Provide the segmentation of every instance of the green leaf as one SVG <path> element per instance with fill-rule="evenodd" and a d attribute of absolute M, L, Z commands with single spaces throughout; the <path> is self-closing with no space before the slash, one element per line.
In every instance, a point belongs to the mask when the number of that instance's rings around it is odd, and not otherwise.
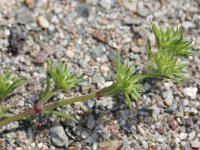
<path fill-rule="evenodd" d="M 135 71 L 135 68 L 133 67 L 131 67 L 126 64 L 124 64 L 121 62 L 119 54 L 118 54 L 115 61 L 116 69 L 116 87 L 117 87 L 125 94 L 126 100 L 130 108 L 132 108 L 131 100 L 130 99 L 129 95 L 135 100 L 141 99 L 142 98 L 140 94 L 144 92 L 144 90 L 141 84 L 139 83 L 145 78 L 142 76 L 138 76 L 134 75 Z"/>
<path fill-rule="evenodd" d="M 42 97 L 46 96 L 50 90 L 50 79 L 49 75 L 47 75 L 46 82 L 46 88 L 44 92 Z"/>
<path fill-rule="evenodd" d="M 0 74 L 0 101 L 6 100 L 4 99 L 13 91 L 18 87 L 22 85 L 27 81 L 23 79 L 17 79 L 17 77 L 13 74 L 10 72 L 8 71 L 4 74 Z"/>
<path fill-rule="evenodd" d="M 11 115 L 12 114 L 8 113 L 8 109 L 6 109 L 2 107 L 0 107 L 0 120 L 7 117 L 10 117 Z"/>
<path fill-rule="evenodd" d="M 56 62 L 52 63 L 53 62 L 48 61 L 48 66 L 49 72 L 55 84 L 56 89 L 61 89 L 68 90 L 75 87 L 78 84 L 84 81 L 83 79 L 83 75 L 77 76 L 71 73 L 68 68 L 67 65 L 64 64 L 60 62 Z"/>
<path fill-rule="evenodd" d="M 72 117 L 69 115 L 63 112 L 53 111 L 47 111 L 43 112 L 45 113 L 57 116 L 57 117 L 61 117 L 72 121 L 76 123 L 78 123 L 78 121 L 73 117 Z"/>
<path fill-rule="evenodd" d="M 141 95 L 144 91 L 142 84 L 139 83 L 144 80 L 145 76 L 143 75 L 137 75 L 139 76 L 134 75 L 135 73 L 135 68 L 133 67 L 128 66 L 128 64 L 124 64 L 122 63 L 120 58 L 120 54 L 118 53 L 114 62 L 116 67 L 116 81 L 110 86 L 106 87 L 101 90 L 100 91 L 101 95 L 106 96 L 108 96 L 120 93 L 124 93 L 125 97 L 125 99 L 130 109 L 131 107 L 132 109 L 132 105 L 131 101 L 132 99 L 137 101 L 138 100 L 142 98 Z"/>
<path fill-rule="evenodd" d="M 124 93 L 126 98 L 127 103 L 130 109 L 134 108 L 133 107 L 129 96 L 127 93 Z"/>
<path fill-rule="evenodd" d="M 146 71 L 147 70 L 150 77 L 163 77 L 171 79 L 179 83 L 182 83 L 182 81 L 188 79 L 185 75 L 187 73 L 185 70 L 186 65 L 178 62 L 178 58 L 182 56 L 190 56 L 194 54 L 195 53 L 191 52 L 191 48 L 193 47 L 192 41 L 188 41 L 183 38 L 183 30 L 181 27 L 176 29 L 171 27 L 172 28 L 158 28 L 151 20 L 152 29 L 156 39 L 158 49 L 156 53 L 153 53 L 151 49 L 150 41 L 148 39 L 147 46 L 146 50 L 147 49 L 149 57 L 148 58 L 148 63 L 146 67 Z"/>

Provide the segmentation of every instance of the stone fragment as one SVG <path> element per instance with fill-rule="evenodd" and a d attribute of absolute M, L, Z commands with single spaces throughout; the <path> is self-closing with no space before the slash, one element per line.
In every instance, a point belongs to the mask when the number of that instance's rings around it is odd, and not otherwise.
<path fill-rule="evenodd" d="M 64 146 L 68 146 L 69 142 L 68 144 L 68 138 L 65 133 L 63 126 L 59 124 L 59 125 L 54 126 L 50 128 L 51 139 L 54 145 L 57 146 L 61 147 Z"/>
<path fill-rule="evenodd" d="M 20 9 L 16 11 L 16 21 L 21 24 L 25 25 L 33 22 L 34 21 L 33 18 L 31 11 L 26 7 L 21 7 Z"/>
<path fill-rule="evenodd" d="M 185 88 L 183 89 L 183 93 L 187 96 L 188 96 L 192 99 L 196 99 L 198 89 L 195 87 L 187 87 L 189 88 Z"/>
<path fill-rule="evenodd" d="M 170 119 L 169 122 L 169 127 L 173 130 L 174 130 L 179 127 L 179 125 L 177 121 L 173 119 Z"/>
<path fill-rule="evenodd" d="M 102 142 L 98 145 L 100 145 L 100 150 L 115 150 L 119 149 L 122 143 L 122 141 L 115 140 L 113 141 L 109 140 L 109 141 Z"/>
<path fill-rule="evenodd" d="M 74 56 L 74 53 L 72 49 L 68 49 L 66 52 L 67 58 L 68 56 L 71 60 Z"/>
<path fill-rule="evenodd" d="M 41 27 L 46 29 L 47 28 L 49 27 L 49 23 L 47 19 L 43 16 L 39 16 L 38 19 L 38 23 Z"/>
<path fill-rule="evenodd" d="M 173 102 L 172 99 L 165 99 L 164 102 L 167 106 L 170 106 L 172 103 Z"/>
<path fill-rule="evenodd" d="M 95 126 L 95 121 L 93 115 L 89 115 L 88 119 L 87 126 L 89 129 L 93 129 Z"/>
<path fill-rule="evenodd" d="M 35 0 L 25 0 L 25 3 L 29 9 L 33 9 L 35 4 Z"/>
<path fill-rule="evenodd" d="M 100 0 L 100 3 L 99 1 L 100 6 L 104 7 L 102 8 L 111 9 L 115 4 L 115 0 Z"/>
<path fill-rule="evenodd" d="M 179 135 L 179 137 L 181 140 L 185 140 L 188 136 L 188 134 L 186 133 L 181 132 Z"/>
<path fill-rule="evenodd" d="M 196 140 L 191 141 L 191 147 L 194 148 L 198 148 L 196 149 L 200 148 L 200 141 L 198 139 L 194 139 Z"/>
<path fill-rule="evenodd" d="M 80 4 L 82 5 L 79 5 L 76 9 L 77 14 L 82 17 L 86 18 L 89 17 L 90 13 L 89 5 L 84 4 Z"/>
<path fill-rule="evenodd" d="M 93 38 L 101 42 L 106 43 L 107 43 L 107 38 L 106 34 L 100 31 L 96 31 L 98 30 L 94 31 L 92 34 Z"/>
<path fill-rule="evenodd" d="M 48 56 L 48 52 L 44 50 L 44 51 L 37 52 L 39 53 L 35 56 L 34 63 L 38 64 L 42 64 L 46 61 Z"/>

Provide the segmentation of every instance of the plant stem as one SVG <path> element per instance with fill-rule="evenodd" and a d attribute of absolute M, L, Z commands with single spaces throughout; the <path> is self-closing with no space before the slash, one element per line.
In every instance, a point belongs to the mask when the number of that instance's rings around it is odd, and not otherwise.
<path fill-rule="evenodd" d="M 96 94 L 97 92 L 93 93 L 92 93 L 78 97 L 67 99 L 54 102 L 47 104 L 43 106 L 43 111 L 49 111 L 55 108 L 69 104 L 75 103 L 76 102 L 83 101 L 94 98 L 98 98 Z"/>
<path fill-rule="evenodd" d="M 108 96 L 108 94 L 104 92 L 101 91 L 108 91 L 103 89 L 102 90 L 92 93 L 78 97 L 72 98 L 67 99 L 54 102 L 47 104 L 42 106 L 42 112 L 39 113 L 41 113 L 45 111 L 49 111 L 54 109 L 55 108 L 65 105 L 75 103 L 73 102 L 84 101 L 89 99 L 98 98 L 104 96 Z M 9 118 L 4 119 L 0 121 L 0 127 L 4 126 L 12 122 L 17 121 L 25 117 L 27 117 L 33 115 L 37 113 L 35 109 L 33 108 L 29 110 L 21 113 L 17 115 L 9 117 Z M 111 85 L 109 89 L 108 87 L 108 90 L 111 90 Z M 110 93 L 110 95 L 112 94 L 114 93 Z M 112 88 L 114 88 L 113 86 Z"/>
<path fill-rule="evenodd" d="M 36 113 L 34 109 L 35 108 L 33 108 L 29 110 L 21 113 L 17 115 L 9 117 L 0 121 L 0 127 L 4 126 L 12 122 L 17 121 L 24 118 L 25 117 L 30 116 Z"/>
<path fill-rule="evenodd" d="M 52 90 L 47 93 L 49 94 L 47 94 L 40 99 L 37 104 L 38 105 L 42 105 L 43 104 L 53 96 L 56 91 L 58 91 L 58 89 L 57 88 L 53 88 Z"/>

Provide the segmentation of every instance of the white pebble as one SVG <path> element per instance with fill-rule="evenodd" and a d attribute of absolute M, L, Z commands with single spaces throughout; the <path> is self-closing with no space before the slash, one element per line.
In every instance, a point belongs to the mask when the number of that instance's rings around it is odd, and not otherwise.
<path fill-rule="evenodd" d="M 183 91 L 184 94 L 188 96 L 192 99 L 196 99 L 196 97 L 198 89 L 195 87 L 187 87 L 189 88 L 184 88 Z"/>
<path fill-rule="evenodd" d="M 38 18 L 38 22 L 41 27 L 44 28 L 48 28 L 49 27 L 49 23 L 47 19 L 43 16 L 39 16 Z"/>

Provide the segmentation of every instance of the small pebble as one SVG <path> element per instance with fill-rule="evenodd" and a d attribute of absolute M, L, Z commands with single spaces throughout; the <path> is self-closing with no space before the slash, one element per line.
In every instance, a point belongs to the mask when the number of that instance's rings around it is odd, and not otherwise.
<path fill-rule="evenodd" d="M 67 58 L 68 56 L 71 60 L 74 56 L 74 52 L 70 49 L 69 48 L 66 52 Z"/>
<path fill-rule="evenodd" d="M 187 138 L 188 134 L 187 133 L 183 133 L 183 132 L 179 134 L 179 136 L 181 140 L 185 140 Z"/>
<path fill-rule="evenodd" d="M 50 132 L 52 141 L 54 145 L 61 147 L 62 146 L 68 146 L 68 138 L 65 133 L 64 129 L 62 125 L 56 125 L 58 126 L 54 126 L 50 128 Z"/>
<path fill-rule="evenodd" d="M 38 18 L 38 22 L 41 27 L 46 29 L 47 28 L 49 27 L 49 23 L 47 19 L 43 16 L 39 16 Z"/>
<path fill-rule="evenodd" d="M 196 140 L 191 141 L 191 147 L 194 148 L 200 148 L 200 141 L 198 139 L 194 139 Z"/>
<path fill-rule="evenodd" d="M 27 5 L 29 9 L 33 9 L 35 4 L 35 0 L 25 0 L 25 4 Z"/>
<path fill-rule="evenodd" d="M 41 52 L 37 52 L 39 53 L 35 56 L 34 63 L 39 64 L 44 64 L 42 63 L 46 62 L 48 56 L 48 52 L 46 51 L 39 51 Z"/>
<path fill-rule="evenodd" d="M 89 115 L 88 119 L 87 126 L 89 129 L 93 129 L 95 126 L 95 121 L 93 115 Z"/>
<path fill-rule="evenodd" d="M 172 103 L 173 102 L 172 99 L 165 99 L 164 102 L 167 106 L 170 106 Z"/>
<path fill-rule="evenodd" d="M 185 88 L 183 89 L 183 93 L 187 96 L 188 96 L 192 99 L 196 99 L 198 89 L 195 87 L 187 87 L 189 88 Z"/>
<path fill-rule="evenodd" d="M 196 135 L 196 131 L 193 131 L 189 133 L 189 140 L 193 140 L 194 139 Z"/>
<path fill-rule="evenodd" d="M 95 39 L 101 42 L 106 43 L 107 42 L 107 38 L 106 34 L 100 31 L 96 31 L 98 30 L 94 31 L 92 35 L 94 39 Z"/>
<path fill-rule="evenodd" d="M 39 149 L 42 149 L 43 145 L 43 143 L 38 143 L 37 146 Z"/>
<path fill-rule="evenodd" d="M 104 8 L 108 9 L 112 9 L 110 8 L 113 7 L 115 3 L 115 0 L 100 0 L 99 4 Z"/>
<path fill-rule="evenodd" d="M 170 119 L 169 123 L 169 127 L 173 130 L 174 130 L 179 127 L 179 125 L 177 121 L 173 119 Z"/>

